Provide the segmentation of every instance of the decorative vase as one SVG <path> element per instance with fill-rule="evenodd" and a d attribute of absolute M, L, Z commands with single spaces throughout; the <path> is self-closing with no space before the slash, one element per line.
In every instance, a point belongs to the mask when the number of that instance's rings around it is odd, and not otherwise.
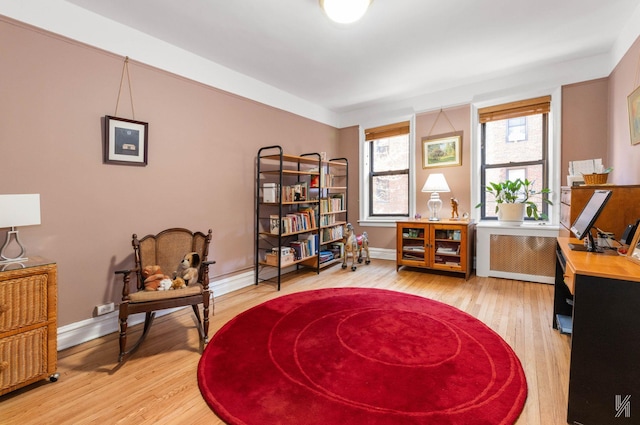
<path fill-rule="evenodd" d="M 504 224 L 511 225 L 521 225 L 524 221 L 524 219 L 526 204 L 522 203 L 503 203 L 499 205 L 498 212 L 498 221 Z"/>

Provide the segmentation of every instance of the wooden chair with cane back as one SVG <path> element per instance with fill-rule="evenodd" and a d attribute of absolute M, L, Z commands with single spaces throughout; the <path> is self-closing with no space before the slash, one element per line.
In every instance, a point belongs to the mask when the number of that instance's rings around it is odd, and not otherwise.
<path fill-rule="evenodd" d="M 201 351 L 208 342 L 210 296 L 208 267 L 216 262 L 207 260 L 212 234 L 211 228 L 206 234 L 181 228 L 171 228 L 154 235 L 148 235 L 139 240 L 135 233 L 132 238 L 135 265 L 133 269 L 116 271 L 123 279 L 122 299 L 119 310 L 120 329 L 119 348 L 119 362 L 136 350 L 147 336 L 154 319 L 156 311 L 185 306 L 191 306 L 196 317 Z M 143 271 L 145 267 L 157 265 L 166 274 L 172 278 L 185 254 L 193 252 L 198 253 L 200 260 L 197 283 L 182 288 L 169 290 L 145 290 Z M 128 318 L 131 314 L 146 313 L 142 334 L 134 344 L 127 350 L 127 336 Z M 136 280 L 135 289 L 130 288 L 130 281 L 132 274 Z M 202 304 L 203 315 L 200 314 L 199 304 Z"/>

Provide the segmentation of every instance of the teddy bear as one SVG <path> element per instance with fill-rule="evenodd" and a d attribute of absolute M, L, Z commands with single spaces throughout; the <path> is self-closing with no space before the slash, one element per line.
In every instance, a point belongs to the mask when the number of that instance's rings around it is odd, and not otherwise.
<path fill-rule="evenodd" d="M 150 265 L 144 267 L 142 271 L 142 275 L 144 279 L 144 284 L 145 290 L 149 291 L 164 290 L 171 286 L 171 280 L 169 276 L 164 274 L 161 269 L 159 265 Z M 167 288 L 167 280 L 169 284 Z"/>
<path fill-rule="evenodd" d="M 178 268 L 174 273 L 175 277 L 174 279 L 179 277 L 183 279 L 186 285 L 195 284 L 198 279 L 198 268 L 200 264 L 200 258 L 198 253 L 194 252 L 190 252 L 185 255 L 180 263 L 179 262 Z"/>

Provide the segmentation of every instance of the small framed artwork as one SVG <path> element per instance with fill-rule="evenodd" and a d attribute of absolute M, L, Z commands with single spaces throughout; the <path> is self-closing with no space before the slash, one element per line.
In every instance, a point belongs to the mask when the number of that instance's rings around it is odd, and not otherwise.
<path fill-rule="evenodd" d="M 103 162 L 113 164 L 141 166 L 147 166 L 148 138 L 148 123 L 110 116 L 105 116 L 105 129 L 103 157 Z"/>
<path fill-rule="evenodd" d="M 435 136 L 430 136 L 422 138 L 423 168 L 451 166 L 458 166 L 462 164 L 461 152 L 462 146 L 462 138 L 463 132 L 459 131 Z"/>
<path fill-rule="evenodd" d="M 635 263 L 640 265 L 640 230 L 636 230 L 635 234 L 631 243 L 629 246 L 626 258 Z"/>
<path fill-rule="evenodd" d="M 628 110 L 630 130 L 631 144 L 634 145 L 640 143 L 640 85 L 628 97 Z"/>

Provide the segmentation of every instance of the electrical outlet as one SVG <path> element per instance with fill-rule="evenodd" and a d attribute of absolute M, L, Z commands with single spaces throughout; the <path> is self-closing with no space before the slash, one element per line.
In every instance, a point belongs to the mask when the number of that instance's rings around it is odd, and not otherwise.
<path fill-rule="evenodd" d="M 112 302 L 110 303 L 96 306 L 96 313 L 99 317 L 99 315 L 103 315 L 114 311 L 115 307 L 114 303 Z"/>

